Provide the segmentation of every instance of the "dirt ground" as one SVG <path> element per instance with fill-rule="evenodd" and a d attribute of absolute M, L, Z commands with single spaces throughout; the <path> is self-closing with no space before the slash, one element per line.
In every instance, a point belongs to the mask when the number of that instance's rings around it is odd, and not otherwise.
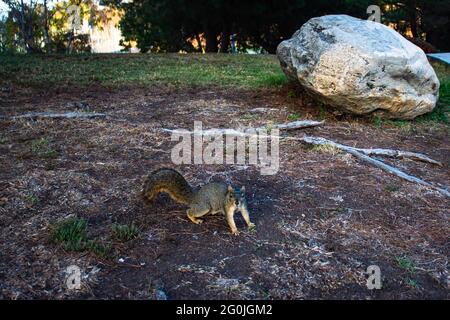
<path fill-rule="evenodd" d="M 72 111 L 80 109 L 107 113 L 108 118 L 84 120 L 1 120 L 0 168 L 0 299 L 93 299 L 155 299 L 159 298 L 180 299 L 448 299 L 449 200 L 431 189 L 407 182 L 359 161 L 345 153 L 319 151 L 291 140 L 282 140 L 280 144 L 280 171 L 276 175 L 262 176 L 258 167 L 231 165 L 173 165 L 169 156 L 174 143 L 162 128 L 181 128 L 193 130 L 193 120 L 202 120 L 204 128 L 236 128 L 288 122 L 288 115 L 298 114 L 301 119 L 326 119 L 325 126 L 289 132 L 289 136 L 315 135 L 357 147 L 382 147 L 421 152 L 443 163 L 443 167 L 404 159 L 383 159 L 409 173 L 440 186 L 449 186 L 450 145 L 448 126 L 437 124 L 376 126 L 371 119 L 325 113 L 307 99 L 293 97 L 289 88 L 248 90 L 209 88 L 133 87 L 118 89 L 94 87 L 86 89 L 44 90 L 9 87 L 0 91 L 1 115 L 17 115 L 32 111 Z M 207 217 L 202 225 L 195 225 L 188 220 L 183 206 L 162 195 L 153 203 L 146 203 L 139 196 L 144 175 L 164 165 L 181 171 L 192 185 L 200 185 L 208 181 L 227 181 L 236 186 L 246 185 L 251 218 L 256 225 L 256 231 L 246 231 L 243 219 L 237 214 L 238 237 L 231 236 L 223 216 Z M 114 254 L 111 258 L 102 258 L 92 252 L 67 252 L 50 239 L 54 224 L 71 216 L 83 217 L 88 221 L 89 236 L 111 243 Z M 135 224 L 139 227 L 139 238 L 123 243 L 111 238 L 112 223 Z M 82 273 L 82 289 L 67 290 L 65 269 L 71 265 L 80 266 Z M 367 290 L 365 270 L 371 264 L 381 268 L 382 290 Z M 49 143 L 45 152 L 33 149 L 33 142 L 43 138 Z"/>

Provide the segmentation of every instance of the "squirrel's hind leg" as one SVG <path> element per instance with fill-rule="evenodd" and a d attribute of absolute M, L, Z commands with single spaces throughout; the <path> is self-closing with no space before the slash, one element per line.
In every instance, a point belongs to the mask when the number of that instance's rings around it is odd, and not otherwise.
<path fill-rule="evenodd" d="M 202 217 L 210 212 L 210 208 L 207 206 L 191 206 L 187 211 L 187 216 L 193 223 L 198 224 L 202 223 L 204 221 L 201 219 L 197 219 L 201 217 Z"/>

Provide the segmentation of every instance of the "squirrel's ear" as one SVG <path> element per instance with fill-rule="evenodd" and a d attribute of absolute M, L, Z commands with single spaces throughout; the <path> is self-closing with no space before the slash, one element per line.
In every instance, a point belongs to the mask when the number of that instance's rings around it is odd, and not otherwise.
<path fill-rule="evenodd" d="M 230 185 L 229 184 L 227 191 L 229 192 L 233 192 L 234 190 L 232 186 Z"/>
<path fill-rule="evenodd" d="M 242 192 L 240 193 L 245 193 L 245 186 L 242 186 L 240 190 Z"/>

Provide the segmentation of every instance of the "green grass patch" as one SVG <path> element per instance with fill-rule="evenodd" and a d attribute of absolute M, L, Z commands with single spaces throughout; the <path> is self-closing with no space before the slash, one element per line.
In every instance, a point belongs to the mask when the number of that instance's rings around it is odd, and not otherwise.
<path fill-rule="evenodd" d="M 373 125 L 377 128 L 381 128 L 382 127 L 384 122 L 383 118 L 377 115 L 376 115 L 372 117 L 372 121 Z"/>
<path fill-rule="evenodd" d="M 300 117 L 300 115 L 296 113 L 292 113 L 294 114 L 289 114 L 287 118 L 287 119 L 291 121 L 295 121 L 299 119 Z"/>
<path fill-rule="evenodd" d="M 413 278 L 416 271 L 416 265 L 413 260 L 409 257 L 405 255 L 404 256 L 400 256 L 396 257 L 396 261 L 399 267 L 407 272 L 407 276 L 406 274 L 404 280 L 405 281 L 407 285 L 413 289 L 417 289 L 419 286 L 417 281 Z"/>
<path fill-rule="evenodd" d="M 88 240 L 85 245 L 85 250 L 89 251 L 104 259 L 108 258 L 110 253 L 112 249 L 112 245 L 109 243 L 104 244 L 94 240 Z"/>
<path fill-rule="evenodd" d="M 121 241 L 129 241 L 134 239 L 138 237 L 139 231 L 137 227 L 134 224 L 128 225 L 113 224 L 112 228 L 113 234 L 115 238 Z"/>
<path fill-rule="evenodd" d="M 0 55 L 0 79 L 25 86 L 60 86 L 64 87 L 71 86 L 84 87 L 94 84 L 106 86 L 143 85 L 205 86 L 215 85 L 225 87 L 243 87 L 247 88 L 280 86 L 288 82 L 280 67 L 279 62 L 275 55 L 213 54 L 182 54 L 170 53 L 168 54 L 89 54 L 67 55 Z"/>
<path fill-rule="evenodd" d="M 53 232 L 53 240 L 58 243 L 60 243 L 65 250 L 70 251 L 83 251 L 86 247 L 86 232 L 87 224 L 86 220 L 77 217 L 73 217 L 61 222 L 57 224 L 55 229 Z"/>
<path fill-rule="evenodd" d="M 392 192 L 396 192 L 400 190 L 400 186 L 399 186 L 395 184 L 391 184 L 387 186 L 386 189 L 387 191 Z"/>
<path fill-rule="evenodd" d="M 400 257 L 396 257 L 396 259 L 398 266 L 406 271 L 411 275 L 415 273 L 416 267 L 414 262 L 410 257 L 406 256 L 398 256 Z"/>
<path fill-rule="evenodd" d="M 320 120 L 324 120 L 325 119 L 327 110 L 325 104 L 321 103 L 319 103 L 319 118 Z"/>
<path fill-rule="evenodd" d="M 405 130 L 409 130 L 411 126 L 411 122 L 404 120 L 387 120 L 389 121 L 386 121 L 392 125 Z"/>
<path fill-rule="evenodd" d="M 28 193 L 25 197 L 26 202 L 30 204 L 30 205 L 34 205 L 38 203 L 39 201 L 38 197 L 33 193 Z"/>
<path fill-rule="evenodd" d="M 297 93 L 293 90 L 289 90 L 287 94 L 287 97 L 291 99 L 297 98 L 298 97 Z"/>
<path fill-rule="evenodd" d="M 31 147 L 31 152 L 36 155 L 40 157 L 47 158 L 53 158 L 57 156 L 57 152 L 52 148 L 51 147 L 49 142 L 47 138 L 40 138 L 42 139 L 35 140 L 32 142 Z"/>
<path fill-rule="evenodd" d="M 418 287 L 418 284 L 416 280 L 412 279 L 408 279 L 407 281 L 407 285 L 412 288 L 415 289 L 419 288 Z"/>
<path fill-rule="evenodd" d="M 88 239 L 87 234 L 87 220 L 77 217 L 73 217 L 56 224 L 53 231 L 52 238 L 54 242 L 60 244 L 66 251 L 77 251 L 75 252 L 87 251 L 91 252 L 103 258 L 107 258 L 111 252 L 112 246 L 109 244 L 104 244 L 94 239 Z"/>

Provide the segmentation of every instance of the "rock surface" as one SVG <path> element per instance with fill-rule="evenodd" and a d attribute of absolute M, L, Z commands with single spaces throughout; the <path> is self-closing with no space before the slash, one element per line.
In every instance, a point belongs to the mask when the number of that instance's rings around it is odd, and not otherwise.
<path fill-rule="evenodd" d="M 350 113 L 361 114 L 376 113 L 387 118 L 410 119 L 433 110 L 438 99 L 439 81 L 424 52 L 392 29 L 379 23 L 359 19 L 344 15 L 329 15 L 311 19 L 288 40 L 281 42 L 277 49 L 277 54 L 284 72 L 290 80 L 297 82 L 317 99 L 326 104 Z"/>

